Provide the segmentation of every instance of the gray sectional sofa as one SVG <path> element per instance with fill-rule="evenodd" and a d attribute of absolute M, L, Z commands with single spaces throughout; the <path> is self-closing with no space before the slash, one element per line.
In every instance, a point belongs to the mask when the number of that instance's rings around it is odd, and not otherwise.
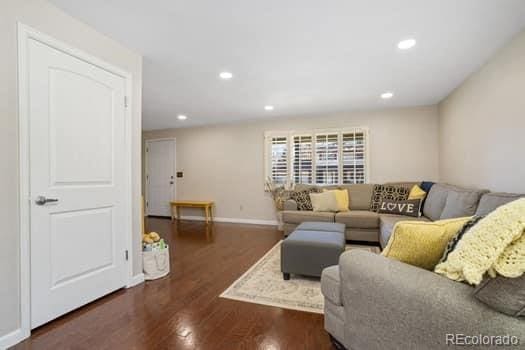
<path fill-rule="evenodd" d="M 507 281 L 494 281 L 490 288 L 483 284 L 476 288 L 466 284 L 453 281 L 432 272 L 372 253 L 358 250 L 352 250 L 341 255 L 338 266 L 326 267 L 321 278 L 321 287 L 325 300 L 325 328 L 337 343 L 351 350 L 398 349 L 437 349 L 456 348 L 449 342 L 453 334 L 468 336 L 516 336 L 521 344 L 510 348 L 523 348 L 525 344 L 525 275 L 517 279 L 502 279 Z M 475 214 L 486 215 L 499 206 L 524 196 L 522 195 L 472 190 L 444 184 L 435 184 L 429 193 L 423 211 L 425 216 L 420 220 L 434 220 Z M 407 218 L 380 215 L 376 232 L 382 247 L 388 242 L 394 223 Z M 353 238 L 353 227 L 347 227 L 347 237 Z M 466 346 L 474 349 L 491 348 L 490 346 Z M 509 314 L 508 308 L 512 308 L 515 314 Z"/>
<path fill-rule="evenodd" d="M 325 330 L 340 344 L 350 350 L 419 349 L 431 350 L 463 348 L 476 349 L 492 349 L 501 347 L 481 346 L 452 346 L 446 339 L 454 334 L 473 336 L 516 336 L 519 340 L 521 345 L 500 348 L 524 349 L 525 345 L 525 316 L 510 316 L 486 305 L 475 296 L 477 289 L 466 284 L 453 281 L 432 272 L 372 253 L 360 250 L 354 250 L 342 254 L 338 265 L 324 269 L 321 279 L 321 288 L 325 298 L 324 315 Z M 521 283 L 521 291 L 525 290 L 525 276 L 515 282 Z"/>
<path fill-rule="evenodd" d="M 397 222 L 406 220 L 429 221 L 475 215 L 484 215 L 493 208 L 495 204 L 501 204 L 520 197 L 518 194 L 491 193 L 487 190 L 468 188 L 439 183 L 435 183 L 428 194 L 422 211 L 423 215 L 417 218 L 405 216 L 375 213 L 369 210 L 373 191 L 374 184 L 361 184 L 342 186 L 337 187 L 348 191 L 350 200 L 350 211 L 337 213 L 329 212 L 318 212 L 297 210 L 297 203 L 292 200 L 286 200 L 282 216 L 284 233 L 287 237 L 300 223 L 310 221 L 333 222 L 345 224 L 346 228 L 346 240 L 377 242 L 384 248 L 389 240 L 394 226 Z M 389 183 L 392 184 L 412 188 L 414 182 Z M 304 185 L 296 190 L 306 189 Z"/>

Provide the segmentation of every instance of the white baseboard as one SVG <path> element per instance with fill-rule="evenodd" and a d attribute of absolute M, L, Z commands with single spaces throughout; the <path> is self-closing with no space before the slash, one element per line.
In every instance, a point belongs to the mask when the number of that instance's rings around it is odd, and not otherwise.
<path fill-rule="evenodd" d="M 216 222 L 238 223 L 247 224 L 262 225 L 266 225 L 277 226 L 278 222 L 275 220 L 265 220 L 253 219 L 233 218 L 215 217 L 212 219 Z M 205 217 L 201 216 L 186 216 L 182 215 L 181 218 L 182 220 L 205 221 Z"/>
<path fill-rule="evenodd" d="M 24 334 L 24 331 L 20 328 L 16 330 L 0 337 L 0 350 L 3 350 L 15 345 L 19 343 L 25 339 L 29 337 L 29 334 Z"/>
<path fill-rule="evenodd" d="M 128 284 L 127 283 L 126 288 L 131 288 L 140 284 L 144 282 L 144 276 L 143 272 L 132 277 Z"/>

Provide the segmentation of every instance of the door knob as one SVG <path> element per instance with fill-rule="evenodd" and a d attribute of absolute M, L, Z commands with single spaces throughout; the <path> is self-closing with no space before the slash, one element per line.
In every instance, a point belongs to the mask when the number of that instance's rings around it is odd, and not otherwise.
<path fill-rule="evenodd" d="M 170 186 L 171 185 L 175 183 L 172 181 L 169 182 Z"/>
<path fill-rule="evenodd" d="M 52 198 L 47 198 L 43 196 L 39 196 L 35 199 L 35 203 L 38 205 L 44 205 L 48 203 L 54 202 L 58 202 L 60 200 Z"/>

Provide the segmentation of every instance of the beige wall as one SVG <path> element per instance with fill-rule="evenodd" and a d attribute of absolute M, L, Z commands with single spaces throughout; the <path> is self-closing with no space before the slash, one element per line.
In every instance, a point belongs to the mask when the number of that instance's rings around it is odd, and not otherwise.
<path fill-rule="evenodd" d="M 150 131 L 143 132 L 144 139 L 175 137 L 177 145 L 177 170 L 184 171 L 184 178 L 177 180 L 177 199 L 211 199 L 216 201 L 216 217 L 267 220 L 276 220 L 271 199 L 264 192 L 264 131 L 366 126 L 370 127 L 370 181 L 377 183 L 400 180 L 438 180 L 438 121 L 437 108 L 433 106 L 419 108 L 397 109 L 367 112 L 356 112 L 305 118 L 278 119 L 211 126 Z M 193 211 L 188 215 L 200 215 Z"/>
<path fill-rule="evenodd" d="M 20 324 L 19 278 L 20 274 L 19 258 L 18 203 L 18 134 L 17 99 L 17 21 L 21 22 L 132 73 L 134 81 L 133 90 L 133 118 L 132 122 L 133 132 L 133 195 L 135 199 L 134 208 L 135 217 L 133 226 L 136 263 L 134 271 L 141 271 L 139 255 L 140 250 L 139 219 L 140 201 L 141 98 L 142 74 L 142 61 L 141 57 L 60 11 L 46 1 L 38 0 L 1 0 L 0 5 L 0 96 L 0 177 L 1 190 L 0 203 L 1 241 L 3 246 L 0 258 L 0 337 L 18 328 Z"/>
<path fill-rule="evenodd" d="M 525 193 L 525 95 L 525 32 L 522 32 L 477 72 L 468 79 L 439 105 L 440 115 L 440 176 L 443 181 L 461 185 L 469 185 L 499 191 L 518 192 Z"/>

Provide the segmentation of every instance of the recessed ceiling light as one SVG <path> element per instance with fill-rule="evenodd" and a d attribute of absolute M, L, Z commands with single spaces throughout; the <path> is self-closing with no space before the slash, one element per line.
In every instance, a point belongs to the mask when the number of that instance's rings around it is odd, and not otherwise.
<path fill-rule="evenodd" d="M 183 115 L 179 115 L 176 117 L 180 120 L 186 120 L 187 118 L 187 116 Z"/>
<path fill-rule="evenodd" d="M 393 97 L 394 96 L 393 92 L 385 92 L 380 95 L 380 97 L 383 99 L 389 99 Z"/>
<path fill-rule="evenodd" d="M 410 49 L 416 45 L 416 40 L 411 38 L 410 39 L 406 39 L 399 42 L 397 46 L 398 46 L 399 49 L 404 50 Z"/>
<path fill-rule="evenodd" d="M 267 105 L 263 108 L 267 111 L 271 111 L 274 110 L 274 106 L 268 105 Z"/>
<path fill-rule="evenodd" d="M 224 71 L 219 74 L 219 77 L 224 80 L 228 80 L 232 78 L 233 76 L 234 75 L 230 72 Z"/>

